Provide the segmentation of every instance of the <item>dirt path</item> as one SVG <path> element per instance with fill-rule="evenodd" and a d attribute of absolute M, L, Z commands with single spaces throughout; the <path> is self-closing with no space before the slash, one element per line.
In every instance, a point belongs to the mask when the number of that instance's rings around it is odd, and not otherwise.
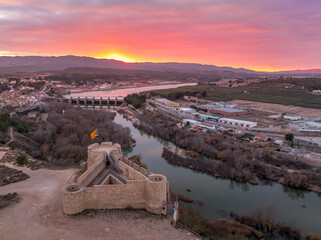
<path fill-rule="evenodd" d="M 10 141 L 6 143 L 6 146 L 10 146 L 9 145 L 14 139 L 13 133 L 13 129 L 11 126 L 9 129 Z"/>
<path fill-rule="evenodd" d="M 0 161 L 2 158 L 6 153 L 6 151 L 0 151 Z"/>
<path fill-rule="evenodd" d="M 75 239 L 79 240 L 86 239 L 142 239 L 150 240 L 165 239 L 195 239 L 195 237 L 190 236 L 184 231 L 178 230 L 171 226 L 169 222 L 166 218 L 149 214 L 143 211 L 102 211 L 97 214 L 90 214 L 73 217 L 67 216 L 62 213 L 61 188 L 74 171 L 73 169 L 61 170 L 57 170 L 41 169 L 33 171 L 27 168 L 14 166 L 7 164 L 10 167 L 22 170 L 31 177 L 27 180 L 0 187 L 0 194 L 5 194 L 11 192 L 17 192 L 22 199 L 22 201 L 12 206 L 0 210 L 0 238 L 4 240 L 23 239 L 66 239 Z"/>

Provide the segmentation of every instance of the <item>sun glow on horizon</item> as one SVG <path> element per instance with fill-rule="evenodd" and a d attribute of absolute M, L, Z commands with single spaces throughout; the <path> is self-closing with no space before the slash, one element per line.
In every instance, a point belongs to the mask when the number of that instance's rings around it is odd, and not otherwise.
<path fill-rule="evenodd" d="M 149 60 L 143 61 L 145 60 L 139 60 L 134 57 L 118 53 L 110 53 L 110 54 L 102 56 L 97 57 L 95 58 L 104 59 L 111 59 L 124 62 L 127 63 L 146 62 L 159 63 L 173 62 L 186 63 L 193 63 L 193 61 L 188 61 L 184 62 L 172 60 L 165 61 Z M 242 66 L 242 68 L 243 68 L 259 72 L 273 72 L 286 71 L 283 69 L 274 68 L 266 67 L 248 67 Z M 208 64 L 213 65 L 209 63 L 199 63 L 202 64 Z M 238 68 L 238 67 L 233 66 L 229 66 L 229 67 Z M 216 66 L 219 66 L 214 64 L 212 64 Z"/>
<path fill-rule="evenodd" d="M 122 55 L 123 54 L 115 53 L 111 53 L 106 56 L 100 57 L 99 58 L 107 59 L 111 59 L 121 61 L 128 63 L 131 63 L 138 62 L 138 61 L 130 57 Z"/>
<path fill-rule="evenodd" d="M 9 52 L 5 51 L 0 51 L 0 56 L 11 56 L 9 57 L 17 56 Z"/>
<path fill-rule="evenodd" d="M 131 56 L 120 53 L 114 52 L 104 55 L 97 56 L 87 55 L 89 57 L 93 57 L 99 59 L 110 59 L 124 62 L 125 63 L 137 63 L 141 62 L 162 63 L 172 62 L 183 63 L 198 63 L 195 61 L 183 61 L 168 59 L 167 61 L 162 60 L 158 61 L 159 60 L 153 60 L 149 59 L 143 60 L 142 59 L 138 60 L 138 58 Z M 229 67 L 236 68 L 243 68 L 259 72 L 276 72 L 287 71 L 291 71 L 294 69 L 286 69 L 278 68 L 268 67 L 244 66 L 236 66 L 228 65 Z M 27 53 L 17 53 L 6 51 L 0 51 L 0 57 L 11 56 L 9 57 L 22 56 L 34 56 L 33 54 Z M 223 67 L 227 65 L 220 65 L 206 62 L 206 63 L 202 62 L 198 62 L 199 64 L 212 65 Z M 60 54 L 56 55 L 40 54 L 38 56 L 65 56 L 67 55 Z M 296 68 L 299 70 L 305 68 Z M 84 55 L 78 55 L 81 56 L 86 56 Z"/>
<path fill-rule="evenodd" d="M 287 71 L 283 69 L 274 68 L 270 68 L 258 67 L 244 67 L 247 69 L 259 72 L 272 72 Z"/>

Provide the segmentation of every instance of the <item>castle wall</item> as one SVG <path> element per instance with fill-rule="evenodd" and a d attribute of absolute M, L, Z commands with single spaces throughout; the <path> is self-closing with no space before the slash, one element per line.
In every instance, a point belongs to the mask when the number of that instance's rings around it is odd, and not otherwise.
<path fill-rule="evenodd" d="M 81 212 L 86 209 L 124 209 L 129 206 L 136 209 L 145 209 L 151 213 L 160 214 L 166 214 L 166 194 L 167 182 L 165 179 L 164 181 L 155 183 L 151 181 L 128 181 L 127 184 L 107 185 L 97 185 L 93 187 L 83 187 L 79 190 L 74 192 L 69 192 L 64 189 L 63 192 L 63 209 L 66 214 L 76 214 Z"/>
<path fill-rule="evenodd" d="M 102 153 L 103 152 L 93 151 L 88 151 L 87 167 L 88 168 L 89 168 L 95 164 L 96 158 L 100 156 Z"/>
<path fill-rule="evenodd" d="M 91 165 L 87 164 L 87 170 L 77 179 L 77 183 L 70 184 L 64 187 L 62 196 L 64 213 L 69 214 L 76 214 L 81 212 L 86 209 L 123 209 L 129 206 L 136 209 L 145 209 L 152 213 L 166 215 L 166 205 L 169 194 L 169 184 L 165 176 L 158 174 L 150 174 L 147 178 L 145 169 L 130 161 L 117 161 L 118 167 L 122 170 L 122 174 L 127 177 L 127 184 L 96 185 L 92 187 L 87 187 L 93 180 L 106 166 L 106 151 L 99 151 L 95 150 L 100 144 L 93 144 L 88 147 L 88 161 L 92 161 Z M 116 146 L 113 153 L 120 156 L 123 156 L 119 153 L 120 147 Z"/>
<path fill-rule="evenodd" d="M 125 158 L 122 158 L 121 161 L 127 165 L 133 168 L 137 171 L 138 171 L 144 175 L 146 176 L 147 172 L 147 170 L 145 168 L 141 167 L 135 163 Z"/>
<path fill-rule="evenodd" d="M 137 171 L 128 165 L 123 162 L 124 161 L 119 161 L 118 163 L 118 167 L 122 170 L 123 174 L 131 180 L 135 179 L 136 180 L 143 180 L 143 181 L 147 179 L 147 177 L 141 173 Z"/>
<path fill-rule="evenodd" d="M 85 206 L 84 200 L 85 200 L 84 188 L 81 188 L 79 185 L 75 184 L 70 184 L 63 188 L 62 193 L 63 209 L 64 213 L 72 215 L 72 214 L 76 214 L 81 212 L 86 209 Z M 76 192 L 75 190 L 71 191 L 70 189 L 72 188 L 77 188 Z"/>
<path fill-rule="evenodd" d="M 168 186 L 168 182 L 166 177 L 162 175 L 158 174 L 150 174 L 146 183 L 146 191 L 147 195 L 146 197 L 148 201 L 147 202 L 147 210 L 154 213 L 167 215 L 166 214 L 166 207 L 168 192 L 169 191 Z"/>
<path fill-rule="evenodd" d="M 144 181 L 136 181 L 134 182 L 127 182 L 127 184 L 108 185 L 96 186 L 85 189 L 85 207 L 88 209 L 123 209 L 129 206 L 136 208 L 145 208 L 145 202 L 146 190 Z"/>
<path fill-rule="evenodd" d="M 90 184 L 97 175 L 103 170 L 106 165 L 106 157 L 104 153 L 100 153 L 100 154 L 96 159 L 95 163 L 84 173 L 77 179 L 77 183 L 82 186 L 86 186 Z"/>
<path fill-rule="evenodd" d="M 113 146 L 112 144 L 112 148 L 110 152 L 112 154 L 115 161 L 118 162 L 119 159 L 123 157 L 123 153 L 121 147 L 122 146 L 116 143 Z"/>

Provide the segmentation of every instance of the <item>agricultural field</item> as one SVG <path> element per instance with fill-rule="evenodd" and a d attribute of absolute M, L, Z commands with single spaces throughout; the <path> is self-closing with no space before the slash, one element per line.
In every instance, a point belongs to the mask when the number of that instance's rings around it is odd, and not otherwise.
<path fill-rule="evenodd" d="M 152 91 L 152 95 L 159 95 L 171 99 L 175 99 L 183 96 L 184 95 L 193 95 L 197 92 L 201 93 L 204 99 L 216 101 L 230 101 L 235 99 L 279 104 L 321 109 L 321 95 L 314 95 L 310 92 L 315 89 L 321 89 L 321 78 L 312 78 L 310 79 L 281 79 L 267 80 L 263 82 L 250 84 L 245 86 L 235 87 L 226 87 L 210 86 L 201 84 L 194 86 L 187 86 L 174 89 L 158 90 Z"/>

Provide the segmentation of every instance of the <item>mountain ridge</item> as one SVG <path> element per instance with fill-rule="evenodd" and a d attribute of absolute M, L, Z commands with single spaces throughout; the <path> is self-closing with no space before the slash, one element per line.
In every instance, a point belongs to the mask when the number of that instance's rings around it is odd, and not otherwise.
<path fill-rule="evenodd" d="M 193 63 L 165 62 L 139 62 L 129 63 L 112 59 L 105 59 L 82 56 L 67 55 L 63 56 L 0 56 L 0 73 L 13 73 L 24 72 L 29 73 L 43 71 L 59 71 L 71 68 L 84 68 L 121 69 L 133 70 L 164 71 L 191 73 L 197 73 L 207 75 L 223 73 L 230 72 L 228 73 L 233 73 L 237 76 L 238 74 L 243 75 L 253 75 L 257 76 L 263 74 L 321 74 L 321 69 L 302 69 L 271 72 L 256 71 L 254 70 L 243 68 L 236 68 L 224 66 L 219 66 L 207 64 Z"/>
<path fill-rule="evenodd" d="M 238 74 L 255 74 L 258 72 L 251 70 L 242 68 L 220 67 L 213 65 L 194 63 L 184 63 L 172 62 L 156 63 L 148 62 L 128 63 L 111 59 L 100 59 L 89 57 L 84 57 L 69 55 L 56 57 L 54 56 L 47 57 L 43 56 L 0 56 L 0 72 L 6 72 L 10 73 L 17 72 L 29 72 L 62 70 L 73 67 L 109 68 L 118 69 L 140 70 L 159 71 L 189 72 L 207 74 L 205 73 L 211 74 L 211 72 L 224 71 L 230 71 Z"/>

